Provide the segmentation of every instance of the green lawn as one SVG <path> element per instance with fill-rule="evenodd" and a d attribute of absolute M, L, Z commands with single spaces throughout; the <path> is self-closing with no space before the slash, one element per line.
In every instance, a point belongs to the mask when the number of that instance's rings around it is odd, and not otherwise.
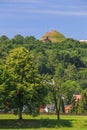
<path fill-rule="evenodd" d="M 17 116 L 9 114 L 0 114 L 0 129 L 3 130 L 8 130 L 6 129 L 13 130 L 11 129 L 18 130 L 58 130 L 56 129 L 61 130 L 87 130 L 87 116 L 77 116 L 63 115 L 62 114 L 61 119 L 59 122 L 56 118 L 56 115 L 41 115 L 37 117 L 33 118 L 30 116 L 23 115 L 24 120 L 23 121 L 19 121 Z"/>

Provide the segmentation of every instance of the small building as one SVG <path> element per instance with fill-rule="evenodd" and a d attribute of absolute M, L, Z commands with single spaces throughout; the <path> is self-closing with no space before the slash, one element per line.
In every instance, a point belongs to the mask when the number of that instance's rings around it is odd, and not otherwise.
<path fill-rule="evenodd" d="M 70 103 L 69 105 L 65 105 L 65 112 L 66 114 L 69 113 L 70 110 L 72 106 Z M 81 95 L 73 95 L 74 99 L 75 99 L 75 103 L 76 103 L 81 99 Z"/>
<path fill-rule="evenodd" d="M 75 102 L 77 102 L 81 99 L 81 95 L 73 95 L 74 98 L 75 96 Z"/>
<path fill-rule="evenodd" d="M 42 106 L 40 106 L 40 111 L 39 109 L 40 113 L 43 113 L 45 108 Z"/>
<path fill-rule="evenodd" d="M 71 110 L 72 105 L 65 105 L 65 112 L 66 114 L 69 113 L 70 108 Z"/>
<path fill-rule="evenodd" d="M 51 41 L 47 35 L 42 41 L 45 42 L 51 42 Z"/>

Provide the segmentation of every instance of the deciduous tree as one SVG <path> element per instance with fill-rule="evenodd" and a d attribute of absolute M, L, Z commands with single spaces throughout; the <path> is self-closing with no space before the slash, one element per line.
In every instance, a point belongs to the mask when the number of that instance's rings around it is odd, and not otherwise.
<path fill-rule="evenodd" d="M 16 109 L 18 114 L 19 114 L 19 119 L 22 119 L 22 111 L 24 106 L 28 106 L 26 107 L 29 108 L 28 113 L 32 115 L 37 115 L 39 111 L 39 106 L 40 108 L 41 103 L 43 103 L 43 99 L 45 95 L 45 87 L 43 86 L 41 76 L 39 75 L 36 67 L 33 60 L 33 56 L 26 48 L 22 47 L 20 47 L 12 50 L 7 58 L 6 63 L 6 68 L 9 73 L 10 77 L 11 77 L 9 81 L 8 83 L 7 81 L 5 88 L 5 93 L 7 90 L 8 95 L 6 96 L 9 96 L 9 100 L 5 102 L 7 102 L 7 108 L 11 108 Z"/>

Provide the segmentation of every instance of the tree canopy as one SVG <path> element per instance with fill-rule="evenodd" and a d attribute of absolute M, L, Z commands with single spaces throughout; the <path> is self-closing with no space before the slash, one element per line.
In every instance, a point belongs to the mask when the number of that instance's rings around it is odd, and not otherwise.
<path fill-rule="evenodd" d="M 45 103 L 43 96 L 45 98 L 46 94 L 50 95 L 48 90 L 47 92 L 45 86 L 43 79 L 43 78 L 47 74 L 51 81 L 53 78 L 57 87 L 61 87 L 61 92 L 66 95 L 62 95 L 69 98 L 68 99 L 70 104 L 72 95 L 78 93 L 78 94 L 82 94 L 87 88 L 87 73 L 86 75 L 87 69 L 87 43 L 83 43 L 73 39 L 65 39 L 65 41 L 53 43 L 51 42 L 41 42 L 43 41 L 37 39 L 33 36 L 27 36 L 25 37 L 19 34 L 18 34 L 13 37 L 15 38 L 9 39 L 7 36 L 3 35 L 0 38 L 0 95 L 1 93 L 0 101 L 2 102 L 0 108 L 12 109 L 14 108 L 19 111 L 18 109 L 20 108 L 20 114 L 22 111 L 24 106 L 26 105 L 27 107 L 26 111 L 32 115 L 37 115 L 38 112 L 39 114 L 39 106 L 42 104 L 47 103 L 47 99 Z M 48 103 L 51 98 L 51 96 L 49 96 Z M 48 82 L 48 79 L 44 79 Z M 33 108 L 38 108 L 36 109 L 31 109 Z M 48 84 L 47 87 L 49 86 L 50 89 L 50 87 Z"/>

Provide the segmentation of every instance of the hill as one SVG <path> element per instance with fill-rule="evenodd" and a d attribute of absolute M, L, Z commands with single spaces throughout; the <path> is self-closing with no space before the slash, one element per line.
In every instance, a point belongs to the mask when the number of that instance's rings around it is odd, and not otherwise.
<path fill-rule="evenodd" d="M 65 40 L 66 39 L 64 35 L 59 32 L 55 31 L 57 30 L 53 30 L 49 32 L 48 32 L 42 36 L 41 40 L 44 42 L 50 41 L 53 42 L 61 42 Z"/>

